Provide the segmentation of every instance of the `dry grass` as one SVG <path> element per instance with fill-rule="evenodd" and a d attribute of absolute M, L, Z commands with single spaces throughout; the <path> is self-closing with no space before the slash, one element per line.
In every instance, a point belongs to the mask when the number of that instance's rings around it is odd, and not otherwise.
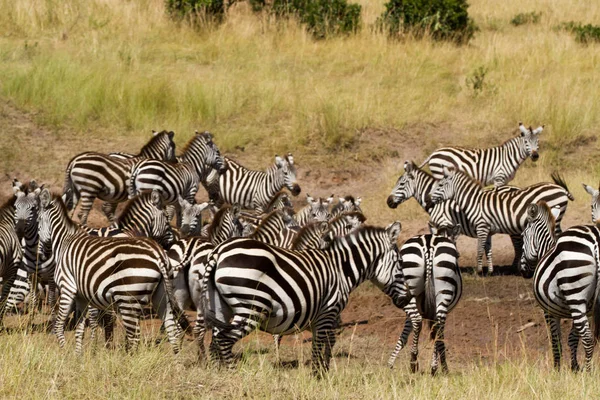
<path fill-rule="evenodd" d="M 535 164 L 528 160 L 514 183 L 523 185 L 548 180 L 551 170 L 562 170 L 578 201 L 570 205 L 567 222 L 589 222 L 588 197 L 578 182 L 596 183 L 600 175 L 599 152 L 595 137 L 600 127 L 600 104 L 596 90 L 600 85 L 599 45 L 581 46 L 567 33 L 551 29 L 563 21 L 593 22 L 600 20 L 600 3 L 576 0 L 472 1 L 471 13 L 481 30 L 469 46 L 410 40 L 393 42 L 367 28 L 383 10 L 384 0 L 361 0 L 366 27 L 357 35 L 315 43 L 294 21 L 284 23 L 251 14 L 245 6 L 234 7 L 225 24 L 196 31 L 185 25 L 177 26 L 166 18 L 162 0 L 0 0 L 0 96 L 33 118 L 24 121 L 3 110 L 0 166 L 8 178 L 18 173 L 60 186 L 64 166 L 72 155 L 82 150 L 135 151 L 146 139 L 150 129 L 174 129 L 179 146 L 198 128 L 215 131 L 219 147 L 255 167 L 267 166 L 275 152 L 294 151 L 301 170 L 341 171 L 350 177 L 342 189 L 362 196 L 370 222 L 383 224 L 399 218 L 413 228 L 426 218 L 413 200 L 394 211 L 383 205 L 405 158 L 420 160 L 437 146 L 454 144 L 483 147 L 501 143 L 516 132 L 517 121 L 547 125 L 541 140 L 541 159 Z M 365 357 L 337 359 L 333 372 L 323 381 L 314 381 L 305 365 L 294 371 L 273 369 L 270 355 L 254 354 L 234 373 L 192 366 L 194 350 L 191 346 L 175 361 L 167 346 L 147 346 L 135 356 L 103 351 L 78 358 L 69 350 L 60 353 L 52 336 L 15 333 L 1 336 L 0 360 L 6 367 L 0 375 L 0 397 L 179 398 L 197 395 L 202 397 L 389 398 L 540 398 L 591 397 L 600 391 L 598 374 L 551 373 L 547 359 L 526 359 L 481 366 L 468 364 L 449 376 L 436 379 L 383 367 L 389 348 L 354 345 Z M 540 24 L 513 27 L 509 22 L 517 13 L 542 11 Z M 487 70 L 482 91 L 476 94 L 466 82 L 480 66 Z M 332 183 L 324 190 L 307 176 L 301 183 L 314 195 L 329 195 Z M 307 359 L 306 347 L 286 349 L 291 356 Z M 339 347 L 352 348 L 346 337 Z"/>

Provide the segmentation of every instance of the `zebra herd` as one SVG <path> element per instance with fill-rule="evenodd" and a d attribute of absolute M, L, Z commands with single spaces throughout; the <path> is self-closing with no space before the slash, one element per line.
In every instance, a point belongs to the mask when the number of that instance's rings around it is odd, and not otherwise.
<path fill-rule="evenodd" d="M 293 154 L 277 156 L 266 171 L 254 171 L 221 154 L 210 132 L 195 133 L 177 157 L 173 132 L 156 132 L 138 154 L 85 152 L 68 162 L 62 195 L 57 195 L 38 183 L 13 181 L 14 196 L 0 208 L 0 259 L 3 284 L 0 302 L 0 317 L 28 298 L 35 304 L 39 282 L 47 287 L 51 315 L 49 321 L 61 347 L 65 345 L 65 325 L 70 312 L 75 312 L 76 352 L 81 352 L 87 320 L 93 337 L 101 324 L 107 345 L 112 345 L 115 318 L 121 316 L 126 335 L 126 350 L 134 351 L 140 341 L 140 319 L 149 306 L 162 321 L 174 353 L 180 352 L 182 336 L 191 325 L 186 312 L 196 312 L 193 333 L 197 339 L 199 358 L 206 358 L 205 333 L 211 331 L 210 356 L 217 364 L 234 365 L 233 345 L 256 329 L 274 335 L 277 358 L 281 336 L 311 330 L 313 370 L 318 374 L 328 370 L 341 313 L 349 301 L 350 292 L 367 279 L 389 296 L 395 306 L 405 309 L 406 322 L 387 364 L 391 367 L 413 331 L 410 364 L 412 372 L 418 369 L 418 343 L 423 321 L 427 321 L 434 344 L 430 372 L 448 371 L 444 335 L 446 317 L 463 295 L 456 240 L 460 234 L 477 239 L 477 271 L 483 274 L 483 255 L 487 257 L 487 273 L 493 273 L 491 236 L 498 233 L 510 235 L 515 251 L 514 268 L 533 281 L 535 297 L 543 309 L 550 330 L 555 366 L 560 367 L 560 317 L 574 320 L 569 339 L 573 369 L 578 369 L 577 346 L 582 339 L 589 370 L 594 342 L 600 335 L 599 323 L 592 334 L 587 316 L 592 312 L 600 319 L 598 272 L 600 265 L 600 228 L 596 225 L 578 226 L 562 231 L 560 224 L 569 202 L 575 200 L 560 175 L 552 174 L 553 183 L 541 183 L 522 188 L 507 185 L 527 158 L 538 160 L 541 126 L 536 129 L 519 124 L 520 135 L 495 148 L 479 149 L 448 147 L 436 150 L 419 166 L 409 160 L 386 202 L 391 209 L 414 197 L 430 216 L 430 234 L 413 236 L 399 247 L 400 221 L 381 227 L 365 225 L 360 196 L 316 198 L 307 195 L 305 207 L 295 212 L 291 197 L 300 194 Z M 103 201 L 101 209 L 112 225 L 97 230 L 86 226 L 95 198 Z M 599 191 L 583 185 L 592 198 L 593 223 L 600 222 Z M 195 203 L 201 185 L 207 195 L 205 203 Z M 79 205 L 78 223 L 70 216 Z M 116 209 L 121 202 L 127 202 L 117 218 Z"/>

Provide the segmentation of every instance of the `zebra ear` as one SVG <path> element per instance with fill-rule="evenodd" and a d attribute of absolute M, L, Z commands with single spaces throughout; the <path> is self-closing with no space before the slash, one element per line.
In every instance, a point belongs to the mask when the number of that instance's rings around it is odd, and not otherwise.
<path fill-rule="evenodd" d="M 362 198 L 361 197 L 357 197 L 355 200 L 355 206 L 358 206 L 356 207 L 360 206 L 361 202 L 362 202 Z"/>
<path fill-rule="evenodd" d="M 460 224 L 456 224 L 458 225 L 454 225 L 450 230 L 451 238 L 455 243 L 456 241 L 460 235 L 461 231 L 461 226 Z"/>
<path fill-rule="evenodd" d="M 241 207 L 240 205 L 236 203 L 237 204 L 232 205 L 231 209 L 232 215 L 238 217 L 241 211 Z"/>
<path fill-rule="evenodd" d="M 331 205 L 333 203 L 334 199 L 334 194 L 330 194 L 332 195 L 326 199 L 327 205 Z"/>
<path fill-rule="evenodd" d="M 190 207 L 191 205 L 191 203 L 190 203 L 180 195 L 178 195 L 178 201 L 180 206 L 185 209 Z"/>
<path fill-rule="evenodd" d="M 528 129 L 524 126 L 522 122 L 519 122 L 519 129 L 521 133 L 521 136 L 525 136 L 525 135 L 529 134 L 529 133 Z"/>
<path fill-rule="evenodd" d="M 307 193 L 306 196 L 307 203 L 310 204 L 314 203 L 314 198 L 312 197 Z"/>
<path fill-rule="evenodd" d="M 211 205 L 207 202 L 203 202 L 205 203 L 197 204 L 194 206 L 197 208 L 198 212 L 202 212 L 203 211 Z"/>
<path fill-rule="evenodd" d="M 320 242 L 319 248 L 322 250 L 328 249 L 331 245 L 334 240 L 334 236 L 332 231 L 330 230 L 326 230 L 322 236 Z"/>
<path fill-rule="evenodd" d="M 596 190 L 590 186 L 585 184 L 582 184 L 587 193 L 591 195 L 592 196 L 594 196 L 596 192 Z"/>
<path fill-rule="evenodd" d="M 275 163 L 278 168 L 282 168 L 283 166 L 283 159 L 277 155 L 275 157 Z"/>
<path fill-rule="evenodd" d="M 533 130 L 532 134 L 535 135 L 536 135 L 540 134 L 543 130 L 545 126 L 546 125 L 542 125 L 540 126 L 534 130 Z"/>
<path fill-rule="evenodd" d="M 399 221 L 395 221 L 395 222 L 389 225 L 386 229 L 386 231 L 390 240 L 390 243 L 393 245 L 397 244 L 398 237 L 401 231 L 401 224 Z"/>
<path fill-rule="evenodd" d="M 175 134 L 173 131 L 169 131 L 168 134 L 169 138 L 172 140 Z"/>
<path fill-rule="evenodd" d="M 456 171 L 454 167 L 450 167 L 444 166 L 443 169 L 443 174 L 445 178 L 451 177 L 454 176 L 455 172 Z"/>
<path fill-rule="evenodd" d="M 319 230 L 322 232 L 326 232 L 328 230 L 329 226 L 329 225 L 326 221 L 322 221 L 320 222 L 319 223 Z"/>
<path fill-rule="evenodd" d="M 157 208 L 162 208 L 162 204 L 163 200 L 162 195 L 160 191 L 156 189 L 153 189 L 151 195 L 151 203 Z"/>
<path fill-rule="evenodd" d="M 560 215 L 560 213 L 561 211 L 559 206 L 556 206 L 551 209 L 551 213 L 554 218 L 555 222 L 557 220 Z"/>
<path fill-rule="evenodd" d="M 40 202 L 40 207 L 43 209 L 47 208 L 50 203 L 52 199 L 52 195 L 48 189 L 43 189 L 39 196 Z"/>
<path fill-rule="evenodd" d="M 538 216 L 539 211 L 539 207 L 537 204 L 531 203 L 527 208 L 527 212 L 529 219 L 533 219 Z"/>
<path fill-rule="evenodd" d="M 437 235 L 439 231 L 438 227 L 430 221 L 428 221 L 428 225 L 430 233 L 433 235 Z"/>
<path fill-rule="evenodd" d="M 156 136 L 160 133 L 158 131 L 154 130 L 152 130 L 153 137 L 154 136 Z"/>
<path fill-rule="evenodd" d="M 294 158 L 292 154 L 293 153 L 288 153 L 287 158 L 287 160 L 290 165 L 294 165 Z"/>
<path fill-rule="evenodd" d="M 408 160 L 406 160 L 404 164 L 404 169 L 406 173 L 409 173 L 413 171 L 414 163 L 412 161 Z"/>

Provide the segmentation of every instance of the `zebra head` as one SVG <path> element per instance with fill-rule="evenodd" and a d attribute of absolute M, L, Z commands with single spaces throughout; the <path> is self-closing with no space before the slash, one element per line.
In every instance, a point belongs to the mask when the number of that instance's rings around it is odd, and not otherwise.
<path fill-rule="evenodd" d="M 333 201 L 333 195 L 326 199 L 320 198 L 315 199 L 308 194 L 307 195 L 307 201 L 309 209 L 309 222 L 316 222 L 327 221 L 331 216 L 329 211 L 329 207 Z"/>
<path fill-rule="evenodd" d="M 183 237 L 192 236 L 199 236 L 202 228 L 202 212 L 209 206 L 208 202 L 200 204 L 194 204 L 179 196 L 178 200 L 181 208 L 182 221 L 181 230 Z"/>
<path fill-rule="evenodd" d="M 527 209 L 527 215 L 526 226 L 522 233 L 523 241 L 523 250 L 520 265 L 520 271 L 524 278 L 532 278 L 536 268 L 540 259 L 555 243 L 555 219 L 560 213 L 560 207 L 549 208 L 546 203 L 542 201 L 538 204 L 530 204 Z"/>
<path fill-rule="evenodd" d="M 443 178 L 437 181 L 433 186 L 429 197 L 432 203 L 437 204 L 447 200 L 453 199 L 455 195 L 456 189 L 455 191 L 457 172 L 454 167 L 449 167 L 443 166 Z"/>
<path fill-rule="evenodd" d="M 157 189 L 153 189 L 150 198 L 152 207 L 150 211 L 151 215 L 150 222 L 151 237 L 159 243 L 164 248 L 169 248 L 174 241 L 174 235 L 166 210 L 167 204 L 161 192 Z"/>
<path fill-rule="evenodd" d="M 345 212 L 358 212 L 362 213 L 362 209 L 361 209 L 360 205 L 362 201 L 361 197 L 354 197 L 350 195 L 338 198 L 338 203 L 333 207 L 331 212 L 332 216 L 335 216 Z"/>
<path fill-rule="evenodd" d="M 428 224 L 431 235 L 441 236 L 450 239 L 453 243 L 457 243 L 456 242 L 461 233 L 461 227 L 459 224 L 455 225 L 449 224 L 438 225 L 430 221 Z"/>
<path fill-rule="evenodd" d="M 28 185 L 22 185 L 16 178 L 13 182 L 13 190 L 15 197 L 15 201 L 14 205 L 15 209 L 15 231 L 20 240 L 30 231 L 37 230 L 38 208 L 38 197 L 43 187 L 38 187 L 37 183 L 34 180 L 30 181 Z M 28 237 L 34 236 L 31 233 Z"/>
<path fill-rule="evenodd" d="M 544 125 L 540 126 L 533 131 L 532 127 L 527 128 L 519 121 L 519 128 L 523 139 L 523 143 L 524 149 L 526 153 L 533 161 L 537 161 L 539 157 L 539 134 L 544 130 Z"/>
<path fill-rule="evenodd" d="M 51 192 L 47 189 L 43 189 L 39 195 L 38 235 L 39 237 L 38 248 L 38 253 L 41 260 L 44 261 L 48 260 L 52 254 L 52 211 L 57 207 L 56 203 L 57 199 L 53 200 Z"/>
<path fill-rule="evenodd" d="M 386 246 L 376 263 L 374 271 L 374 275 L 371 279 L 372 283 L 381 288 L 383 292 L 389 296 L 397 307 L 404 308 L 409 301 L 410 297 L 408 289 L 402 269 L 402 258 L 397 243 L 399 235 L 401 231 L 401 225 L 398 220 L 385 228 L 386 237 L 381 245 Z"/>
<path fill-rule="evenodd" d="M 205 159 L 204 164 L 217 171 L 221 176 L 227 169 L 227 167 L 224 159 L 221 155 L 220 151 L 216 145 L 213 140 L 213 136 L 210 132 L 206 131 L 202 133 L 196 131 L 196 135 L 202 137 L 206 143 Z"/>
<path fill-rule="evenodd" d="M 296 169 L 294 163 L 294 159 L 291 153 L 288 153 L 288 155 L 282 158 L 277 155 L 275 157 L 275 161 L 276 171 L 279 176 L 283 181 L 283 185 L 289 189 L 293 196 L 297 196 L 301 191 L 300 187 L 296 181 Z"/>
<path fill-rule="evenodd" d="M 393 189 L 387 199 L 387 206 L 394 209 L 400 204 L 414 196 L 416 192 L 416 188 L 414 170 L 417 168 L 414 162 L 406 160 L 404 164 L 404 174 L 399 177 Z"/>
<path fill-rule="evenodd" d="M 584 190 L 592 196 L 591 208 L 592 216 L 592 223 L 599 224 L 600 222 L 600 184 L 598 190 L 595 189 L 583 183 Z"/>
<path fill-rule="evenodd" d="M 176 146 L 173 140 L 174 132 L 164 130 L 159 132 L 152 130 L 153 137 L 141 150 L 139 155 L 146 158 L 169 161 L 173 162 L 176 160 L 175 155 Z"/>

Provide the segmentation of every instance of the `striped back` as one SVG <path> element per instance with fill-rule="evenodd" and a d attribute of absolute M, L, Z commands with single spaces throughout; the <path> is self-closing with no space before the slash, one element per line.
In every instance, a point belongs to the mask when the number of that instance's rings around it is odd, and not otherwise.
<path fill-rule="evenodd" d="M 559 208 L 550 209 L 544 200 L 536 204 L 530 204 L 527 208 L 527 222 L 522 234 L 523 242 L 523 250 L 521 258 L 520 269 L 522 275 L 527 278 L 532 278 L 540 259 L 556 244 L 555 225 L 555 220 L 560 211 Z"/>
<path fill-rule="evenodd" d="M 299 227 L 293 215 L 293 210 L 287 209 L 275 210 L 263 217 L 253 234 L 250 235 L 249 238 L 267 243 L 272 245 L 286 248 L 290 247 Z"/>
<path fill-rule="evenodd" d="M 166 201 L 170 204 L 176 204 L 180 196 L 191 202 L 193 201 L 200 182 L 196 170 L 192 164 L 186 163 L 176 163 L 164 162 L 159 160 L 141 159 L 134 164 L 131 169 L 131 174 L 128 187 L 129 199 L 143 191 L 158 190 L 162 193 Z"/>
<path fill-rule="evenodd" d="M 600 224 L 600 183 L 599 185 L 599 189 L 597 190 L 583 183 L 584 188 L 587 193 L 591 195 L 591 213 L 592 223 Z"/>
<path fill-rule="evenodd" d="M 543 125 L 534 130 L 525 128 L 523 124 L 519 122 L 520 135 L 507 141 L 501 145 L 496 147 L 483 149 L 471 149 L 459 147 L 447 147 L 439 149 L 430 155 L 420 167 L 428 164 L 434 179 L 441 179 L 443 175 L 443 168 L 453 167 L 463 172 L 485 186 L 493 184 L 497 187 L 505 185 L 513 179 L 519 166 L 530 156 L 534 162 L 539 158 L 539 135 L 543 130 Z"/>

